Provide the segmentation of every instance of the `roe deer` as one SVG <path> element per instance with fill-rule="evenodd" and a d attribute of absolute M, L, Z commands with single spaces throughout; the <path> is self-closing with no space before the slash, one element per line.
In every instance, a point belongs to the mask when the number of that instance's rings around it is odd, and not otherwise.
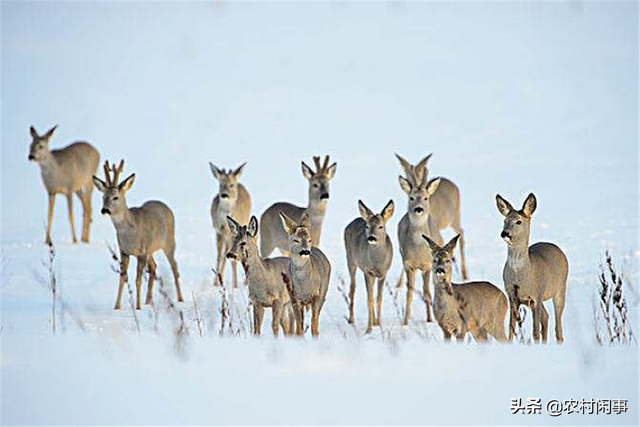
<path fill-rule="evenodd" d="M 278 337 L 279 327 L 281 326 L 285 335 L 292 333 L 293 321 L 294 317 L 289 295 L 282 275 L 287 273 L 290 258 L 282 257 L 263 259 L 259 255 L 257 243 L 258 223 L 256 216 L 252 216 L 247 226 L 242 226 L 230 216 L 227 216 L 228 225 L 233 237 L 231 246 L 226 256 L 230 259 L 241 262 L 244 269 L 249 291 L 249 297 L 253 305 L 254 325 L 254 333 L 260 336 L 265 308 L 272 308 L 272 328 L 274 336 Z"/>
<path fill-rule="evenodd" d="M 132 174 L 119 184 L 119 176 L 125 164 L 122 159 L 118 167 L 110 166 L 108 161 L 104 162 L 105 182 L 94 176 L 93 181 L 97 189 L 103 193 L 103 205 L 101 213 L 110 215 L 111 219 L 116 231 L 121 260 L 119 286 L 115 309 L 120 309 L 123 287 L 126 282 L 130 256 L 135 256 L 137 260 L 136 291 L 136 308 L 141 309 L 141 288 L 144 269 L 147 264 L 149 271 L 148 286 L 145 304 L 151 304 L 153 286 L 156 275 L 156 263 L 153 257 L 153 253 L 160 249 L 164 252 L 170 264 L 174 278 L 178 301 L 183 302 L 179 281 L 177 264 L 174 257 L 175 249 L 175 226 L 174 215 L 167 205 L 159 201 L 147 201 L 140 207 L 128 208 L 125 197 L 126 193 L 134 183 L 135 174 Z M 109 175 L 113 171 L 113 178 Z"/>
<path fill-rule="evenodd" d="M 289 241 L 290 262 L 287 271 L 283 278 L 287 283 L 294 310 L 296 321 L 296 335 L 304 335 L 304 310 L 310 307 L 312 311 L 311 332 L 314 337 L 319 336 L 319 316 L 325 301 L 330 280 L 331 268 L 329 261 L 322 251 L 313 245 L 310 232 L 311 221 L 307 212 L 303 212 L 298 223 L 281 211 L 279 214 Z"/>
<path fill-rule="evenodd" d="M 238 182 L 246 163 L 244 163 L 234 170 L 228 170 L 220 169 L 211 163 L 209 164 L 214 177 L 219 181 L 219 192 L 213 199 L 210 212 L 213 226 L 216 231 L 217 259 L 216 270 L 216 284 L 222 284 L 226 255 L 230 247 L 233 237 L 228 225 L 227 216 L 231 217 L 237 221 L 244 224 L 248 223 L 251 210 L 251 200 L 248 192 L 244 186 Z M 231 259 L 233 286 L 237 288 L 237 260 Z"/>
<path fill-rule="evenodd" d="M 308 199 L 308 204 L 306 208 L 300 207 L 284 202 L 275 203 L 264 212 L 260 219 L 260 245 L 262 257 L 268 257 L 276 247 L 284 255 L 288 256 L 288 239 L 278 212 L 283 212 L 294 221 L 299 222 L 303 212 L 307 212 L 310 220 L 309 229 L 312 246 L 319 246 L 321 230 L 329 197 L 329 181 L 334 177 L 337 167 L 336 162 L 329 166 L 329 156 L 325 156 L 324 163 L 320 164 L 320 156 L 313 157 L 316 168 L 315 172 L 302 161 L 302 173 L 309 182 Z"/>
<path fill-rule="evenodd" d="M 30 126 L 30 132 L 32 139 L 28 160 L 37 162 L 40 166 L 42 179 L 48 195 L 48 209 L 46 235 L 45 242 L 51 245 L 51 232 L 55 201 L 55 195 L 64 194 L 67 200 L 69 219 L 73 244 L 77 243 L 73 212 L 73 194 L 75 193 L 81 201 L 83 209 L 83 223 L 81 241 L 89 242 L 91 218 L 91 197 L 93 189 L 92 177 L 95 173 L 99 164 L 99 153 L 93 146 L 86 142 L 75 142 L 63 148 L 50 150 L 49 143 L 51 137 L 57 128 L 57 124 L 43 135 L 39 136 L 34 127 Z"/>
<path fill-rule="evenodd" d="M 461 261 L 461 272 L 463 280 L 468 280 L 466 263 L 464 231 L 461 226 L 460 203 L 460 192 L 458 186 L 450 180 L 446 178 L 439 177 L 440 184 L 430 200 L 429 226 L 430 230 L 430 237 L 434 239 L 438 244 L 443 245 L 443 240 L 440 231 L 450 227 L 460 236 L 459 245 Z M 415 165 L 412 165 L 405 159 L 396 153 L 396 156 L 405 172 L 405 178 L 411 180 L 415 173 L 416 182 L 421 182 L 423 175 L 428 176 L 427 162 L 431 158 L 432 154 L 428 155 Z"/>
<path fill-rule="evenodd" d="M 348 268 L 350 279 L 349 306 L 349 323 L 354 323 L 354 301 L 356 285 L 356 268 L 362 270 L 365 280 L 367 293 L 368 315 L 367 332 L 371 331 L 373 326 L 379 326 L 381 319 L 381 309 L 383 288 L 387 273 L 391 265 L 393 257 L 393 246 L 385 228 L 386 224 L 393 214 L 395 205 L 391 199 L 379 214 L 374 214 L 360 199 L 358 205 L 361 217 L 355 219 L 345 228 L 344 237 Z M 374 282 L 377 278 L 377 291 L 376 310 L 374 311 L 373 297 L 374 293 Z"/>
<path fill-rule="evenodd" d="M 508 245 L 508 254 L 503 273 L 504 284 L 510 304 L 509 340 L 513 339 L 519 306 L 522 304 L 529 307 L 533 313 L 533 336 L 536 343 L 540 341 L 540 326 L 542 326 L 542 340 L 546 344 L 548 328 L 548 314 L 542 302 L 552 299 L 555 313 L 556 338 L 558 343 L 563 342 L 562 318 L 565 302 L 568 268 L 567 258 L 559 247 L 551 243 L 540 242 L 529 246 L 531 218 L 537 206 L 536 197 L 531 193 L 525 200 L 521 210 L 516 211 L 511 204 L 499 195 L 495 195 L 498 209 L 505 218 L 501 236 Z"/>
<path fill-rule="evenodd" d="M 417 180 L 416 176 L 412 173 L 412 179 L 407 179 L 399 175 L 400 188 L 408 195 L 408 211 L 402 218 L 398 226 L 398 239 L 405 273 L 407 280 L 407 290 L 405 311 L 403 325 L 407 325 L 411 315 L 411 308 L 416 270 L 422 271 L 423 289 L 423 295 L 427 313 L 427 321 L 432 322 L 431 297 L 429 286 L 429 282 L 432 260 L 427 242 L 422 238 L 422 234 L 429 235 L 429 229 L 428 220 L 430 212 L 430 199 L 440 184 L 440 179 L 428 182 L 426 174 L 422 175 L 421 180 Z"/>
<path fill-rule="evenodd" d="M 499 341 L 506 341 L 504 326 L 507 309 L 507 300 L 501 290 L 489 282 L 471 282 L 459 284 L 451 284 L 453 254 L 460 235 L 456 236 L 442 248 L 428 236 L 422 235 L 429 244 L 433 260 L 432 265 L 434 288 L 434 295 L 433 310 L 435 318 L 443 332 L 445 340 L 449 341 L 453 335 L 461 342 L 469 330 L 477 342 L 486 341 L 489 334 Z"/>

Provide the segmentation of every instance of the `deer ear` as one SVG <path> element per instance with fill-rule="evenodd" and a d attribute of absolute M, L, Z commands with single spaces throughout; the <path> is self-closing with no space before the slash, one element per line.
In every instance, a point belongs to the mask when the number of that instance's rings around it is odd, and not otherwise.
<path fill-rule="evenodd" d="M 48 131 L 46 133 L 42 138 L 48 140 L 49 140 L 55 131 L 57 129 L 58 125 L 55 125 Z"/>
<path fill-rule="evenodd" d="M 35 139 L 39 138 L 39 134 L 38 136 L 37 132 L 33 126 L 30 126 L 30 135 Z"/>
<path fill-rule="evenodd" d="M 303 175 L 306 179 L 311 180 L 315 174 L 311 168 L 303 161 L 302 163 L 301 161 L 301 166 Z"/>
<path fill-rule="evenodd" d="M 368 221 L 375 214 L 361 201 L 363 200 L 358 200 L 358 206 L 361 217 L 366 221 Z"/>
<path fill-rule="evenodd" d="M 118 186 L 119 190 L 126 192 L 127 191 L 131 188 L 134 182 L 135 178 L 135 174 L 136 173 L 132 174 L 128 177 L 121 183 Z"/>
<path fill-rule="evenodd" d="M 399 162 L 400 162 L 401 166 L 407 175 L 409 177 L 412 171 L 412 165 L 404 158 L 396 153 L 395 155 Z"/>
<path fill-rule="evenodd" d="M 404 177 L 403 176 L 399 176 L 398 178 L 401 188 L 406 194 L 410 194 L 412 190 L 412 185 L 410 181 Z"/>
<path fill-rule="evenodd" d="M 246 167 L 246 162 L 245 162 L 242 164 L 237 168 L 233 171 L 233 175 L 237 178 L 238 178 L 242 175 L 245 165 Z"/>
<path fill-rule="evenodd" d="M 97 177 L 93 175 L 92 180 L 96 188 L 102 193 L 104 193 L 106 189 L 107 185 L 106 183 Z"/>
<path fill-rule="evenodd" d="M 284 229 L 287 235 L 291 235 L 295 230 L 297 226 L 295 222 L 285 214 L 281 211 L 279 211 L 279 215 Z"/>
<path fill-rule="evenodd" d="M 432 254 L 442 249 L 439 245 L 427 236 L 423 234 L 422 236 L 428 243 Z"/>
<path fill-rule="evenodd" d="M 427 164 L 428 160 L 432 157 L 433 153 L 431 153 L 421 160 L 415 167 L 416 170 L 420 170 L 425 169 Z"/>
<path fill-rule="evenodd" d="M 507 216 L 514 210 L 512 206 L 508 201 L 503 198 L 498 194 L 497 196 L 496 194 L 496 201 L 497 207 L 499 211 L 502 215 L 506 217 Z"/>
<path fill-rule="evenodd" d="M 230 216 L 228 214 L 226 217 L 227 223 L 229 227 L 231 232 L 233 235 L 237 235 L 241 227 L 241 225 Z"/>
<path fill-rule="evenodd" d="M 537 207 L 537 201 L 535 195 L 532 193 L 530 193 L 523 203 L 522 211 L 525 216 L 530 218 L 532 214 L 533 214 Z"/>
<path fill-rule="evenodd" d="M 219 177 L 221 173 L 220 169 L 216 167 L 213 163 L 209 162 L 210 168 L 214 177 L 214 178 L 219 179 Z"/>
<path fill-rule="evenodd" d="M 460 235 L 458 234 L 447 243 L 444 247 L 445 250 L 451 255 L 452 255 L 454 251 L 458 241 L 460 237 Z"/>
<path fill-rule="evenodd" d="M 252 237 L 256 237 L 258 230 L 259 227 L 257 218 L 253 215 L 250 220 L 247 228 L 248 234 Z"/>
<path fill-rule="evenodd" d="M 394 212 L 394 203 L 391 199 L 383 209 L 381 213 L 381 215 L 385 223 L 391 218 Z"/>
<path fill-rule="evenodd" d="M 441 180 L 442 179 L 438 178 L 432 181 L 427 184 L 427 193 L 430 197 L 431 196 L 435 193 L 439 186 L 441 182 Z"/>
<path fill-rule="evenodd" d="M 309 215 L 307 211 L 305 210 L 302 214 L 300 219 L 299 226 L 308 229 L 310 229 L 311 224 Z"/>
<path fill-rule="evenodd" d="M 331 180 L 334 176 L 337 170 L 337 163 L 334 163 L 327 169 L 326 174 L 326 178 L 329 180 Z"/>

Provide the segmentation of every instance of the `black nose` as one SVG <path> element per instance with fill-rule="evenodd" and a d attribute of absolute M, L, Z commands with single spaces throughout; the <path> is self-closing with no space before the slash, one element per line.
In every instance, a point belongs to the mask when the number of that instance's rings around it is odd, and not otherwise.
<path fill-rule="evenodd" d="M 311 252 L 308 250 L 302 250 L 298 253 L 302 256 L 305 256 L 310 255 Z"/>
<path fill-rule="evenodd" d="M 105 208 L 104 207 L 101 211 L 102 214 L 110 214 L 110 210 Z"/>
<path fill-rule="evenodd" d="M 34 156 L 30 154 L 28 157 L 28 160 L 35 160 L 35 157 Z"/>
<path fill-rule="evenodd" d="M 221 198 L 225 198 L 223 199 L 229 198 L 229 195 L 226 193 L 222 193 L 221 196 Z"/>
<path fill-rule="evenodd" d="M 227 258 L 230 259 L 234 259 L 234 261 L 237 257 L 236 255 L 230 252 L 229 251 L 226 255 Z"/>
<path fill-rule="evenodd" d="M 437 268 L 436 270 L 436 274 L 445 274 L 445 270 L 442 268 Z"/>
<path fill-rule="evenodd" d="M 323 200 L 328 199 L 329 199 L 329 193 L 322 193 L 320 198 Z"/>
<path fill-rule="evenodd" d="M 502 238 L 510 237 L 508 233 L 506 231 L 502 231 L 501 235 L 501 239 Z"/>
<path fill-rule="evenodd" d="M 376 242 L 377 240 L 378 239 L 374 236 L 370 236 L 366 239 L 370 242 Z"/>
<path fill-rule="evenodd" d="M 414 212 L 419 213 L 421 213 L 425 210 L 421 207 L 416 207 L 415 209 L 414 207 Z"/>

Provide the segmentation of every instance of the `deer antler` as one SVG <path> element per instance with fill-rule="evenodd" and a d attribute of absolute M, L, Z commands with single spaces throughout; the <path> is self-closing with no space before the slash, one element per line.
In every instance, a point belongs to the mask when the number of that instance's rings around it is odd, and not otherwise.
<path fill-rule="evenodd" d="M 327 171 L 329 165 L 329 161 L 330 159 L 329 155 L 326 155 L 324 161 L 324 163 L 322 167 L 322 171 L 323 173 Z"/>
<path fill-rule="evenodd" d="M 124 161 L 122 158 L 117 168 L 114 163 L 111 168 L 114 173 L 113 178 L 113 185 L 115 186 L 119 184 L 119 177 L 124 167 Z"/>
<path fill-rule="evenodd" d="M 104 163 L 103 167 L 105 175 L 105 179 L 107 186 L 111 186 L 112 184 L 110 174 L 110 167 L 109 162 L 107 159 Z"/>
<path fill-rule="evenodd" d="M 313 160 L 316 168 L 316 173 L 320 173 L 321 169 L 320 157 L 318 156 L 313 156 Z"/>

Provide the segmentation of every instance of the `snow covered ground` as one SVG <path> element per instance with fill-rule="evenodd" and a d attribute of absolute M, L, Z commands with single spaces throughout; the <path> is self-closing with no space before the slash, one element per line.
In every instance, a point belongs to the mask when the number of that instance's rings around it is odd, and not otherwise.
<path fill-rule="evenodd" d="M 638 242 L 638 3 L 399 3 L 2 3 L 2 58 L 1 379 L 1 425 L 65 424 L 563 424 L 638 425 L 638 348 L 601 348 L 594 343 L 593 304 L 599 263 L 608 248 L 632 287 L 627 294 L 632 324 L 638 332 L 638 288 L 640 249 Z M 402 303 L 405 290 L 390 286 L 384 300 L 383 327 L 366 337 L 365 293 L 359 276 L 355 330 L 344 321 L 347 306 L 339 289 L 346 273 L 341 231 L 357 214 L 358 197 L 377 211 L 392 197 L 398 206 L 389 228 L 396 250 L 390 281 L 394 284 L 402 269 L 395 234 L 407 200 L 396 182 L 400 169 L 394 151 L 414 161 L 432 151 L 431 172 L 452 178 L 460 186 L 470 275 L 499 285 L 507 248 L 499 237 L 502 221 L 494 203 L 497 192 L 519 206 L 530 191 L 537 193 L 539 207 L 533 218 L 532 241 L 552 241 L 564 248 L 570 263 L 564 346 L 503 345 L 443 344 L 438 325 L 426 324 L 423 304 L 415 297 L 413 324 L 403 329 L 394 296 Z M 268 331 L 258 339 L 248 336 L 246 289 L 224 291 L 231 304 L 232 329 L 220 337 L 222 291 L 212 286 L 214 242 L 208 211 L 217 187 L 206 162 L 227 168 L 249 161 L 242 179 L 250 191 L 257 216 L 276 200 L 306 203 L 306 185 L 298 163 L 325 152 L 338 162 L 321 243 L 335 270 L 322 318 L 320 340 L 274 340 Z M 53 146 L 88 138 L 106 159 L 124 158 L 137 179 L 127 198 L 131 206 L 157 197 L 176 212 L 179 262 L 186 302 L 181 305 L 189 335 L 176 335 L 177 313 L 163 308 L 161 294 L 155 293 L 157 308 L 137 312 L 138 327 L 129 308 L 113 312 L 117 282 L 107 245 L 115 245 L 115 232 L 108 218 L 98 214 L 101 199 L 95 194 L 91 244 L 71 245 L 64 199 L 59 198 L 54 221 L 55 267 L 59 285 L 57 335 L 52 337 L 51 296 L 46 287 L 48 250 L 43 243 L 46 199 L 37 166 L 27 162 L 30 124 L 42 130 L 59 123 Z M 628 412 L 617 415 L 510 415 L 511 397 L 551 399 L 629 399 Z M 160 256 L 160 275 L 169 277 L 167 263 Z"/>

